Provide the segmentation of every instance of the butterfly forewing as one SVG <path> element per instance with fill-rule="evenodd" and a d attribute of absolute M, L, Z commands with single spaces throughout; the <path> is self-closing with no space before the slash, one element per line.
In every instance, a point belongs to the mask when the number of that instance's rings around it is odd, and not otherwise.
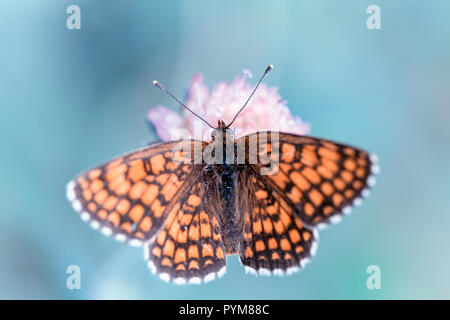
<path fill-rule="evenodd" d="M 67 187 L 67 195 L 75 210 L 80 212 L 82 219 L 89 222 L 93 228 L 102 230 L 105 234 L 115 236 L 118 240 L 125 241 L 138 245 L 154 236 L 162 226 L 170 210 L 178 201 L 183 192 L 193 184 L 192 173 L 192 165 L 183 160 L 183 146 L 188 145 L 184 149 L 188 150 L 197 147 L 203 148 L 203 143 L 199 141 L 180 141 L 157 144 L 119 157 L 103 165 L 83 173 L 69 183 Z"/>
<path fill-rule="evenodd" d="M 378 170 L 376 157 L 360 149 L 326 140 L 307 136 L 301 136 L 277 132 L 278 139 L 277 146 L 277 152 L 278 166 L 269 174 L 261 175 L 265 183 L 272 188 L 292 207 L 299 218 L 306 224 L 323 226 L 330 222 L 338 222 L 342 214 L 348 213 L 354 205 L 360 204 L 361 198 L 366 196 L 374 182 L 374 175 Z M 263 148 L 270 151 L 274 142 L 270 140 L 271 132 L 264 132 L 267 137 L 267 147 Z M 241 138 L 249 140 L 263 133 L 257 133 Z M 262 170 L 260 165 L 258 170 Z"/>

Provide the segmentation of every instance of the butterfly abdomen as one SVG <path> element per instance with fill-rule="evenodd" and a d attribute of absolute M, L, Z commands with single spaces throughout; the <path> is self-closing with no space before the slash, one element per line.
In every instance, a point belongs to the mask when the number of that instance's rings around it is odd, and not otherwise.
<path fill-rule="evenodd" d="M 223 214 L 221 221 L 222 234 L 224 238 L 224 242 L 226 243 L 227 253 L 236 253 L 238 246 L 238 218 L 236 214 L 237 210 L 236 205 L 236 189 L 235 185 L 237 173 L 235 165 L 225 164 L 220 165 L 221 177 L 221 182 L 219 185 L 219 192 L 223 206 L 222 214 Z"/>

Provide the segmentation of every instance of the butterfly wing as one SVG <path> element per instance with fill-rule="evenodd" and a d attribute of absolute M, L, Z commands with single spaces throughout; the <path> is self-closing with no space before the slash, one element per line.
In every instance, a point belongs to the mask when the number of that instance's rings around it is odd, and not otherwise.
<path fill-rule="evenodd" d="M 362 150 L 346 145 L 318 138 L 274 132 L 259 132 L 241 138 L 248 142 L 256 139 L 260 146 L 258 155 L 259 159 L 263 156 L 261 152 L 266 154 L 278 163 L 272 173 L 262 176 L 266 184 L 277 192 L 289 205 L 293 207 L 297 216 L 305 223 L 309 225 L 322 227 L 331 222 L 336 222 L 340 220 L 342 215 L 350 212 L 352 207 L 360 204 L 362 198 L 368 195 L 370 187 L 375 183 L 374 175 L 378 172 L 377 157 Z M 257 168 L 259 174 L 264 166 L 260 165 Z M 268 135 L 266 139 L 261 139 L 261 135 Z"/>
<path fill-rule="evenodd" d="M 276 274 L 280 275 L 293 272 L 304 266 L 314 252 L 316 247 L 317 234 L 310 228 L 306 227 L 294 213 L 294 208 L 266 183 L 262 177 L 257 172 L 256 166 L 249 166 L 240 173 L 238 180 L 238 207 L 243 218 L 243 228 L 241 235 L 239 253 L 242 264 L 246 266 L 246 271 L 257 272 L 262 275 Z"/>
<path fill-rule="evenodd" d="M 100 229 L 104 234 L 113 236 L 120 241 L 128 241 L 134 245 L 139 245 L 153 237 L 162 226 L 169 212 L 177 202 L 179 198 L 193 183 L 192 171 L 195 166 L 187 158 L 191 159 L 194 155 L 193 150 L 203 150 L 206 143 L 200 141 L 188 140 L 157 144 L 129 153 L 79 175 L 67 185 L 67 197 L 71 202 L 74 209 L 80 213 L 83 220 L 88 221 L 94 229 Z"/>
<path fill-rule="evenodd" d="M 199 284 L 203 282 L 208 282 L 224 274 L 226 261 L 225 256 L 225 249 L 221 234 L 218 220 L 211 205 L 212 199 L 207 195 L 205 179 L 199 171 L 194 183 L 180 198 L 169 214 L 163 227 L 153 242 L 145 249 L 149 266 L 154 273 L 158 273 L 160 277 L 167 282 L 172 281 L 177 284 L 192 283 Z"/>

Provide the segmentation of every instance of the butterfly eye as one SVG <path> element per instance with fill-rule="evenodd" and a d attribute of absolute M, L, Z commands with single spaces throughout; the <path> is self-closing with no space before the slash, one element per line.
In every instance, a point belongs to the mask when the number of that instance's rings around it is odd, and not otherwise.
<path fill-rule="evenodd" d="M 228 128 L 229 129 L 225 129 L 227 130 L 225 131 L 227 135 L 233 136 L 234 138 L 234 134 L 235 132 L 233 130 Z"/>
<path fill-rule="evenodd" d="M 214 129 L 211 134 L 212 139 L 213 138 L 219 136 L 220 136 L 221 132 L 222 131 L 218 129 Z"/>

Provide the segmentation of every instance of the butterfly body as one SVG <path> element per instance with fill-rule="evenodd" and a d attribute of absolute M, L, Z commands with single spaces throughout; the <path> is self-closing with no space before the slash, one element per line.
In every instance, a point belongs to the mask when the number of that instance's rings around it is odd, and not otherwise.
<path fill-rule="evenodd" d="M 206 175 L 203 181 L 215 181 L 213 184 L 209 183 L 206 187 L 207 191 L 205 201 L 208 203 L 216 203 L 221 207 L 210 211 L 217 213 L 217 219 L 221 222 L 220 227 L 227 254 L 234 254 L 238 252 L 240 235 L 239 220 L 239 211 L 237 207 L 237 180 L 239 173 L 244 167 L 237 164 L 237 141 L 232 134 L 231 130 L 227 130 L 224 121 L 219 121 L 217 130 L 213 132 L 211 138 L 213 142 L 218 142 L 219 148 L 223 153 L 217 163 L 203 165 Z M 231 157 L 228 157 L 226 152 L 232 149 Z M 227 147 L 227 143 L 232 145 Z"/>
<path fill-rule="evenodd" d="M 236 207 L 236 178 L 238 174 L 236 166 L 227 164 L 219 165 L 215 164 L 206 166 L 204 170 L 209 175 L 205 177 L 205 181 L 215 181 L 209 183 L 205 186 L 206 190 L 206 196 L 203 200 L 206 202 L 205 206 L 212 205 L 217 207 L 209 212 L 215 213 L 217 220 L 220 221 L 220 229 L 227 254 L 235 253 L 237 252 L 239 236 L 238 235 L 239 224 L 238 219 L 238 211 Z"/>

